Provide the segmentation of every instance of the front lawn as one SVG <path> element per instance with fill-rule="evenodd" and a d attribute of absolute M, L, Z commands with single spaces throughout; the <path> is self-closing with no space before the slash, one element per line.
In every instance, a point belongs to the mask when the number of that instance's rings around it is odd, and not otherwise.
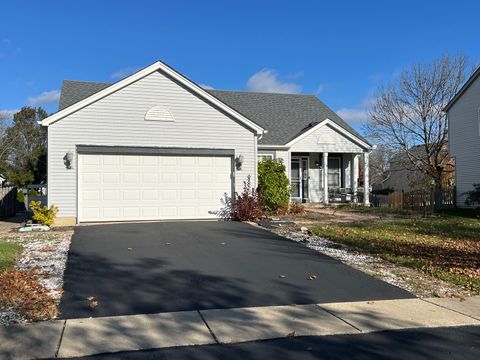
<path fill-rule="evenodd" d="M 345 244 L 354 248 L 380 257 L 401 265 L 419 269 L 436 277 L 465 287 L 480 294 L 480 221 L 476 217 L 443 216 L 435 218 L 399 219 L 395 220 L 346 224 L 318 224 L 312 227 L 312 231 L 317 235 L 327 239 Z"/>
<path fill-rule="evenodd" d="M 9 242 L 0 239 L 0 273 L 13 266 L 16 260 L 20 254 L 22 250 L 22 246 L 20 244 Z"/>

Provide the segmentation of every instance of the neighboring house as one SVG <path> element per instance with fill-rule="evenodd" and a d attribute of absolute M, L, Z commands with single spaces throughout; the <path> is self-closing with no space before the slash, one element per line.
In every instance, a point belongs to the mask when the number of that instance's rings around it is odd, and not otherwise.
<path fill-rule="evenodd" d="M 448 119 L 449 141 L 449 152 L 455 159 L 456 172 L 455 174 L 457 193 L 457 206 L 465 206 L 465 192 L 473 190 L 473 184 L 480 183 L 480 69 L 479 67 L 444 109 L 447 114 Z"/>
<path fill-rule="evenodd" d="M 391 158 L 388 173 L 388 177 L 380 184 L 374 187 L 374 189 L 392 189 L 395 191 L 403 191 L 422 190 L 432 187 L 432 178 L 426 175 L 421 171 L 413 166 L 413 165 L 404 152 L 397 152 Z M 454 159 L 447 155 L 447 146 L 445 145 L 441 156 L 446 156 L 441 165 L 444 170 L 442 178 L 442 187 L 451 187 L 453 184 L 453 178 L 455 167 Z M 421 157 L 422 152 L 426 153 L 420 144 L 410 149 L 411 153 Z"/>
<path fill-rule="evenodd" d="M 313 95 L 274 94 L 205 90 L 162 62 L 157 62 L 114 84 L 71 81 L 63 81 L 59 111 L 41 122 L 48 127 L 48 203 L 59 206 L 58 223 L 98 221 L 173 219 L 195 219 L 213 217 L 211 212 L 221 207 L 221 197 L 242 191 L 244 182 L 250 175 L 253 187 L 257 181 L 257 159 L 267 156 L 283 159 L 295 191 L 292 196 L 296 201 L 328 202 L 331 189 L 348 188 L 350 192 L 357 192 L 359 156 L 363 156 L 367 163 L 371 145 L 337 115 Z M 368 170 L 365 175 L 367 187 L 366 205 L 368 203 Z"/>

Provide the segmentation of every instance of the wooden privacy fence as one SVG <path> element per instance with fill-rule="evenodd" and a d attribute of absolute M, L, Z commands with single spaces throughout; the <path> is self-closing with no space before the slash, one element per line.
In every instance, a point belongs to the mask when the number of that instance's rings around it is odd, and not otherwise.
<path fill-rule="evenodd" d="M 0 217 L 10 217 L 16 215 L 16 207 L 17 187 L 0 187 Z"/>
<path fill-rule="evenodd" d="M 450 188 L 446 189 L 418 190 L 407 192 L 394 192 L 388 195 L 376 194 L 370 194 L 370 202 L 373 207 L 402 209 L 415 210 L 435 210 L 453 208 L 456 206 L 455 200 L 456 196 L 455 188 Z"/>

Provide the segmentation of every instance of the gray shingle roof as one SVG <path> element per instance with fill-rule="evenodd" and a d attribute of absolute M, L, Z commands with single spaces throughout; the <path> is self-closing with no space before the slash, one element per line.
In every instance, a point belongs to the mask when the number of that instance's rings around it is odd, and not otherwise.
<path fill-rule="evenodd" d="M 59 102 L 59 111 L 64 109 L 108 87 L 113 83 L 90 82 L 67 80 L 62 81 L 62 87 L 61 94 Z"/>
<path fill-rule="evenodd" d="M 275 145 L 284 145 L 301 134 L 322 121 L 328 118 L 344 129 L 368 143 L 365 139 L 333 111 L 315 96 L 311 95 L 264 93 L 212 90 L 207 91 L 232 108 L 264 128 L 268 131 L 259 142 L 260 144 Z M 59 111 L 108 87 L 112 83 L 104 83 L 64 80 L 59 105 Z"/>

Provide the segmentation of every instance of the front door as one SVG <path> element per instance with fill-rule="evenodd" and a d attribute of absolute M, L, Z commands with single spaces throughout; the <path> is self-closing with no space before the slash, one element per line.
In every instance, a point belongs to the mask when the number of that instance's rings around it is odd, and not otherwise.
<path fill-rule="evenodd" d="M 291 182 L 293 190 L 292 195 L 292 199 L 298 201 L 305 202 L 309 199 L 308 184 L 309 177 L 308 172 L 309 161 L 308 157 L 292 157 L 291 162 Z"/>

